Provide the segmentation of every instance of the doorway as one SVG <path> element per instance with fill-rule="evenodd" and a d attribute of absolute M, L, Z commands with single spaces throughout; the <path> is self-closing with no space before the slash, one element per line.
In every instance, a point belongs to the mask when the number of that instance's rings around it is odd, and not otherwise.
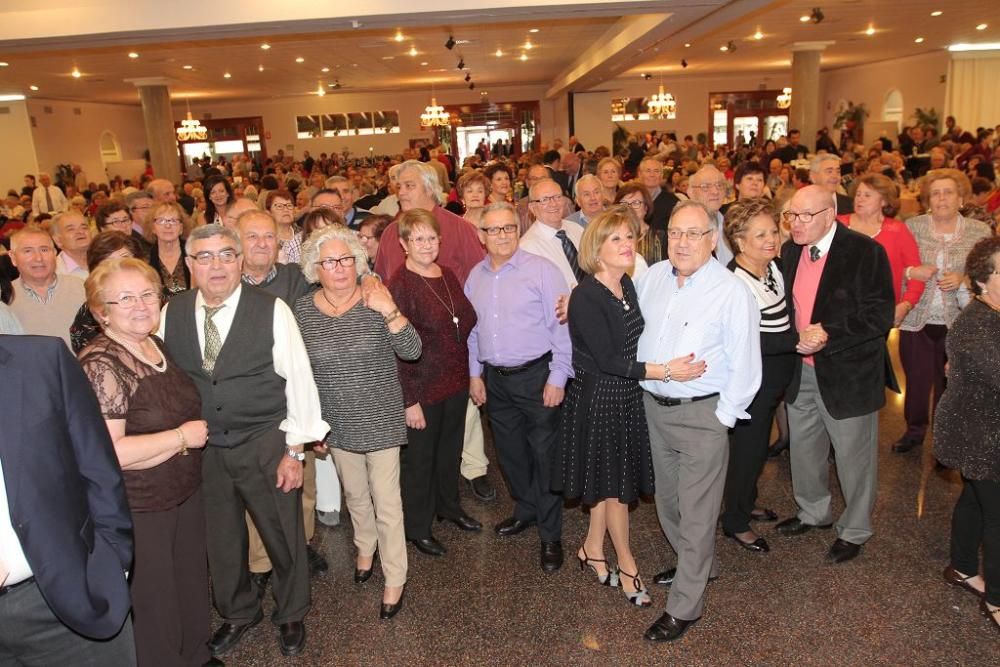
<path fill-rule="evenodd" d="M 458 156 L 460 165 L 468 157 L 475 154 L 480 142 L 485 142 L 491 157 L 498 157 L 501 153 L 506 155 L 512 150 L 512 146 L 515 139 L 513 130 L 504 128 L 493 128 L 487 126 L 457 127 L 456 132 Z"/>

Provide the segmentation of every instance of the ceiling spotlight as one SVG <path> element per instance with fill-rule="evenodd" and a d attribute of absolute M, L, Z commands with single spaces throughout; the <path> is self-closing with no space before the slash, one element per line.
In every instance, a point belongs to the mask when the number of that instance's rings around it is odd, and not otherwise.
<path fill-rule="evenodd" d="M 475 84 L 474 82 L 470 82 L 468 88 L 470 89 L 468 90 L 473 90 L 475 88 Z"/>
<path fill-rule="evenodd" d="M 139 53 L 135 52 L 129 52 L 127 56 L 131 59 L 138 59 L 139 57 Z"/>
<path fill-rule="evenodd" d="M 720 47 L 720 51 L 725 52 L 726 52 L 729 50 L 728 45 L 723 45 Z"/>
<path fill-rule="evenodd" d="M 873 36 L 876 32 L 874 26 L 870 25 L 869 26 L 865 31 L 865 34 L 869 36 Z"/>
<path fill-rule="evenodd" d="M 460 58 L 460 59 L 457 65 L 457 69 L 462 70 L 465 68 L 464 58 Z"/>
<path fill-rule="evenodd" d="M 397 32 L 394 37 L 395 42 L 400 42 L 404 41 L 404 37 L 401 31 L 397 30 Z"/>
<path fill-rule="evenodd" d="M 759 29 L 754 33 L 753 37 L 755 40 L 759 40 L 763 39 L 763 34 Z"/>
<path fill-rule="evenodd" d="M 81 78 L 82 75 L 81 75 L 80 71 L 76 68 L 74 68 L 71 73 L 72 78 Z"/>
<path fill-rule="evenodd" d="M 330 71 L 330 68 L 328 67 L 323 67 L 322 69 L 321 67 L 321 72 L 326 73 Z"/>
<path fill-rule="evenodd" d="M 424 61 L 419 64 L 422 66 L 427 66 L 429 63 L 426 61 Z"/>
<path fill-rule="evenodd" d="M 531 50 L 533 47 L 533 43 L 529 40 L 527 41 L 526 41 L 523 48 L 527 50 Z"/>
<path fill-rule="evenodd" d="M 686 48 L 690 48 L 691 46 L 691 44 L 689 43 L 685 43 L 684 46 Z"/>
<path fill-rule="evenodd" d="M 416 46 L 411 46 L 410 50 L 408 51 L 408 55 L 412 56 L 410 57 L 414 57 L 419 54 L 418 53 L 415 47 Z"/>
<path fill-rule="evenodd" d="M 520 56 L 520 59 L 522 62 L 527 60 L 528 58 L 526 54 L 524 53 L 523 52 Z"/>
<path fill-rule="evenodd" d="M 944 11 L 936 10 L 931 12 L 930 16 L 934 17 L 938 17 L 942 15 Z"/>
<path fill-rule="evenodd" d="M 804 23 L 809 22 L 810 22 L 811 18 L 809 14 L 800 16 L 799 21 Z"/>
<path fill-rule="evenodd" d="M 922 37 L 918 37 L 913 41 L 918 44 L 919 44 L 924 42 L 924 38 Z"/>
<path fill-rule="evenodd" d="M 264 70 L 263 64 L 258 66 L 258 71 L 261 72 L 265 71 Z"/>
<path fill-rule="evenodd" d="M 465 80 L 467 82 L 471 81 L 471 75 L 470 73 L 466 73 Z"/>
<path fill-rule="evenodd" d="M 529 33 L 538 33 L 540 29 L 536 28 L 531 28 L 533 29 L 529 29 Z"/>
<path fill-rule="evenodd" d="M 295 62 L 300 64 L 305 62 L 305 58 L 300 56 L 295 59 Z"/>
<path fill-rule="evenodd" d="M 648 73 L 643 73 L 640 75 L 643 80 L 650 80 L 652 77 L 652 75 Z"/>
<path fill-rule="evenodd" d="M 9 63 L 5 61 L 0 61 L 0 67 L 8 67 L 9 65 Z"/>
<path fill-rule="evenodd" d="M 456 42 L 451 34 L 449 37 L 447 41 L 446 41 L 444 45 L 446 49 L 451 50 L 453 49 L 456 44 Z"/>
<path fill-rule="evenodd" d="M 29 88 L 32 91 L 38 91 L 39 89 L 39 87 L 35 85 L 30 85 Z"/>
<path fill-rule="evenodd" d="M 319 97 L 325 96 L 326 92 L 323 88 L 322 86 L 319 86 L 316 91 L 317 96 L 321 96 Z"/>
<path fill-rule="evenodd" d="M 261 49 L 267 51 L 265 50 L 269 50 L 271 48 L 270 44 L 266 43 L 262 43 L 260 46 Z"/>
<path fill-rule="evenodd" d="M 680 63 L 683 69 L 688 67 L 688 62 L 685 60 L 687 59 L 682 59 Z"/>
<path fill-rule="evenodd" d="M 498 48 L 495 53 L 496 58 L 497 57 L 501 57 L 503 56 L 503 52 L 501 48 Z"/>
<path fill-rule="evenodd" d="M 190 65 L 183 65 L 182 68 L 186 70 L 192 70 L 194 66 Z"/>
<path fill-rule="evenodd" d="M 817 7 L 812 9 L 809 19 L 812 23 L 817 24 L 821 23 L 825 19 L 825 15 L 819 7 Z"/>
<path fill-rule="evenodd" d="M 341 86 L 339 80 L 335 81 L 335 82 L 328 84 L 328 87 L 334 89 L 339 89 Z"/>
<path fill-rule="evenodd" d="M 223 76 L 226 79 L 230 79 L 232 75 L 228 72 L 225 72 Z"/>
<path fill-rule="evenodd" d="M 986 30 L 987 26 L 989 25 L 985 23 L 981 23 L 976 26 L 976 31 L 981 31 Z"/>

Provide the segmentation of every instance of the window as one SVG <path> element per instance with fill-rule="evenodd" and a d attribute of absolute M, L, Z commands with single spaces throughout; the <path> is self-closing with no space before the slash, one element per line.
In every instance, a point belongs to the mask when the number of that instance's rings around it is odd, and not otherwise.
<path fill-rule="evenodd" d="M 883 105 L 882 116 L 882 120 L 897 123 L 897 130 L 903 121 L 903 98 L 901 92 L 897 89 L 891 89 L 886 95 Z"/>
<path fill-rule="evenodd" d="M 400 133 L 398 111 L 381 110 L 383 111 L 370 111 L 324 114 L 315 116 L 296 116 L 297 132 L 297 138 L 302 139 L 330 137 L 357 136 L 379 134 Z"/>

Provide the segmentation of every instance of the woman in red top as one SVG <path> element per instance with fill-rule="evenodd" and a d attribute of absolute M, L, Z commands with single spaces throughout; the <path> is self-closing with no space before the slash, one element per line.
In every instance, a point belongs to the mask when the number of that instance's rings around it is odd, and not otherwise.
<path fill-rule="evenodd" d="M 474 308 L 465 296 L 462 285 L 451 271 L 436 264 L 441 242 L 440 226 L 432 213 L 422 209 L 410 209 L 398 219 L 399 241 L 407 256 L 404 265 L 393 276 L 389 288 L 399 309 L 416 328 L 423 342 L 422 355 L 418 361 L 398 362 L 406 415 L 408 443 L 401 453 L 401 486 L 406 537 L 424 554 L 442 556 L 446 549 L 431 535 L 432 518 L 450 521 L 462 530 L 476 532 L 482 529 L 481 523 L 464 512 L 459 503 L 458 476 L 463 445 L 469 383 L 467 339 L 477 319 Z"/>
<path fill-rule="evenodd" d="M 916 306 L 924 290 L 924 282 L 909 278 L 909 268 L 921 265 L 918 246 L 906 224 L 894 218 L 899 209 L 898 186 L 885 176 L 880 174 L 866 174 L 854 180 L 853 187 L 854 213 L 841 215 L 837 219 L 852 229 L 875 239 L 885 250 L 891 266 L 896 302 L 894 326 L 898 326 L 908 312 Z"/>

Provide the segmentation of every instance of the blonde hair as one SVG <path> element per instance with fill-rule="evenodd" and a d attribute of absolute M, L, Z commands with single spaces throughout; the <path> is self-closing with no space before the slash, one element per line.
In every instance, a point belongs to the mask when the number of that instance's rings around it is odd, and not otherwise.
<path fill-rule="evenodd" d="M 440 236 L 441 232 L 439 223 L 432 213 L 423 209 L 412 209 L 403 213 L 397 222 L 397 230 L 399 237 L 405 241 L 409 241 L 410 235 L 417 227 L 422 226 L 430 228 L 436 235 Z"/>
<path fill-rule="evenodd" d="M 971 193 L 971 183 L 968 177 L 962 172 L 956 169 L 950 168 L 942 168 L 929 171 L 920 181 L 920 201 L 926 209 L 930 204 L 930 188 L 933 183 L 942 180 L 952 180 L 956 185 L 959 192 L 959 196 L 963 202 L 967 201 L 970 197 Z"/>
<path fill-rule="evenodd" d="M 578 262 L 581 269 L 589 274 L 593 275 L 600 268 L 599 259 L 600 248 L 611 235 L 623 225 L 627 226 L 637 240 L 639 232 L 639 223 L 637 217 L 627 205 L 615 205 L 597 215 L 585 228 L 580 244 Z"/>
<path fill-rule="evenodd" d="M 143 238 L 150 243 L 156 243 L 156 238 L 153 232 L 154 220 L 158 217 L 165 211 L 176 213 L 181 221 L 181 237 L 186 238 L 190 233 L 193 227 L 191 219 L 186 214 L 183 208 L 175 202 L 164 202 L 153 205 L 143 221 Z"/>
<path fill-rule="evenodd" d="M 106 303 L 103 297 L 104 288 L 108 280 L 114 275 L 120 272 L 127 271 L 138 273 L 144 277 L 158 294 L 162 294 L 163 286 L 158 272 L 145 262 L 133 257 L 112 258 L 102 261 L 89 274 L 85 282 L 86 304 L 97 321 L 102 322 Z"/>

